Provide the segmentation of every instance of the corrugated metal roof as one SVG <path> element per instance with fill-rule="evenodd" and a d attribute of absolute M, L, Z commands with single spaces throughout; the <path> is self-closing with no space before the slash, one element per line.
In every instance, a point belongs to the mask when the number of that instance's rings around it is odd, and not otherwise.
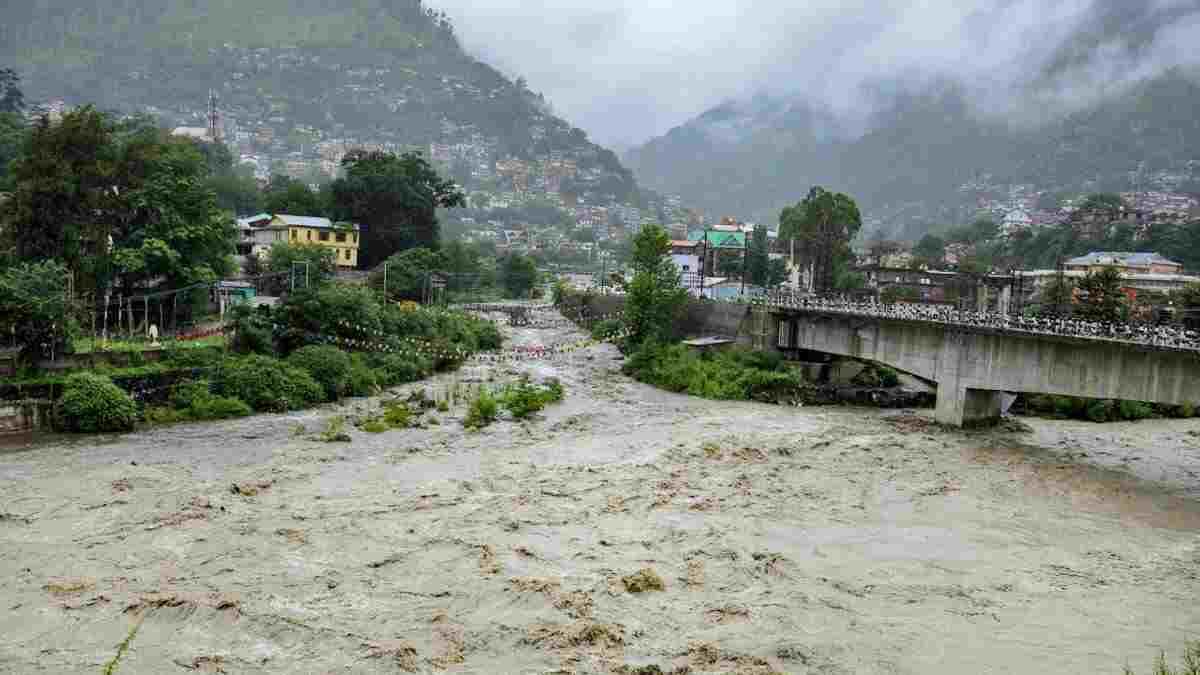
<path fill-rule="evenodd" d="M 1114 265 L 1143 266 L 1153 264 L 1162 264 L 1178 266 L 1182 264 L 1167 259 L 1155 252 L 1090 252 L 1089 254 L 1066 261 L 1067 265 Z"/>
<path fill-rule="evenodd" d="M 317 217 L 296 216 L 285 214 L 277 214 L 273 217 L 288 226 L 313 228 L 318 229 L 334 229 L 335 225 L 330 219 Z M 346 224 L 354 231 L 359 231 L 361 227 L 357 224 Z"/>

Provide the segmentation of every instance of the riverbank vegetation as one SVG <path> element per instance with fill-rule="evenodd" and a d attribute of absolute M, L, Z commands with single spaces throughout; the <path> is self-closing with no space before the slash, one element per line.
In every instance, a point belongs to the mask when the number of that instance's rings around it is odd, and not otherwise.
<path fill-rule="evenodd" d="M 1133 401 L 1093 399 L 1066 396 L 1046 395 L 1033 395 L 1024 400 L 1025 413 L 1055 419 L 1075 419 L 1099 423 L 1125 421 L 1135 421 L 1158 418 L 1175 418 L 1186 419 L 1195 417 L 1197 413 L 1196 406 L 1190 402 L 1182 405 L 1155 404 Z"/>
<path fill-rule="evenodd" d="M 94 398 L 99 402 L 70 416 L 71 422 L 59 424 L 65 431 L 129 431 L 137 421 L 153 424 L 234 418 L 257 412 L 285 412 L 337 401 L 346 396 L 367 396 L 386 388 L 420 380 L 437 372 L 456 368 L 473 353 L 500 348 L 503 339 L 493 323 L 459 312 L 384 304 L 367 288 L 329 284 L 295 294 L 277 308 L 238 308 L 232 313 L 230 351 L 179 351 L 163 362 L 141 367 L 159 375 L 179 375 L 166 396 L 142 390 L 140 405 L 104 373 L 63 376 L 64 402 Z"/>

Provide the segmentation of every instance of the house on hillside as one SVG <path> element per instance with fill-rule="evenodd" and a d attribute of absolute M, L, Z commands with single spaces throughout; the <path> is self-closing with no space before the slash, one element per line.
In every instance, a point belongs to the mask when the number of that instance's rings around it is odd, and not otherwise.
<path fill-rule="evenodd" d="M 1183 273 L 1183 265 L 1165 258 L 1157 253 L 1151 252 L 1093 252 L 1064 262 L 1064 269 L 1068 271 L 1093 272 L 1109 267 L 1114 267 L 1123 274 L 1152 274 L 1175 275 Z"/>
<path fill-rule="evenodd" d="M 326 218 L 295 216 L 284 214 L 277 214 L 271 219 L 268 229 L 287 233 L 286 242 L 293 244 L 314 244 L 334 249 L 336 265 L 340 268 L 356 268 L 360 240 L 360 229 L 357 224 L 335 223 Z"/>

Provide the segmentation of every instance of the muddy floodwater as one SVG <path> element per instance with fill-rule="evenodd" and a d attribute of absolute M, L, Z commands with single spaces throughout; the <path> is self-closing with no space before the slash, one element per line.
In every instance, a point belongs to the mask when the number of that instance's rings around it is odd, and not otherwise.
<path fill-rule="evenodd" d="M 462 430 L 463 406 L 428 414 L 423 428 L 369 434 L 350 428 L 352 443 L 324 443 L 315 436 L 333 416 L 370 413 L 380 400 L 358 400 L 309 412 L 158 429 L 130 436 L 12 441 L 0 448 L 0 673 L 576 673 L 1117 674 L 1126 662 L 1144 671 L 1160 649 L 1174 655 L 1200 631 L 1200 420 L 1104 425 L 1030 420 L 975 434 L 938 429 L 926 412 L 784 407 L 698 400 L 657 391 L 621 376 L 616 350 L 601 344 L 548 360 L 476 365 L 416 387 L 445 391 L 487 378 L 560 377 L 567 400 L 524 424 L 504 420 L 476 434 Z M 580 340 L 571 329 L 507 329 L 514 345 L 551 345 Z"/>

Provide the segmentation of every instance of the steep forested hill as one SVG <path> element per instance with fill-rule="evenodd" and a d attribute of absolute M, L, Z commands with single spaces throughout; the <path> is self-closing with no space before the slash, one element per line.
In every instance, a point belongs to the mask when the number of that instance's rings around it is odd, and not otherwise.
<path fill-rule="evenodd" d="M 223 112 L 245 128 L 273 127 L 277 137 L 289 141 L 288 150 L 304 150 L 306 137 L 294 135 L 296 128 L 314 128 L 328 135 L 402 144 L 473 143 L 495 158 L 511 156 L 523 159 L 553 155 L 575 158 L 584 174 L 582 188 L 622 198 L 634 190 L 632 177 L 611 152 L 590 143 L 585 133 L 553 115 L 540 96 L 464 52 L 448 19 L 419 0 L 93 0 L 26 0 L 0 5 L 0 64 L 16 68 L 24 78 L 23 86 L 30 101 L 60 98 L 124 111 L 149 110 L 170 122 L 200 124 L 210 88 L 220 93 Z"/>

